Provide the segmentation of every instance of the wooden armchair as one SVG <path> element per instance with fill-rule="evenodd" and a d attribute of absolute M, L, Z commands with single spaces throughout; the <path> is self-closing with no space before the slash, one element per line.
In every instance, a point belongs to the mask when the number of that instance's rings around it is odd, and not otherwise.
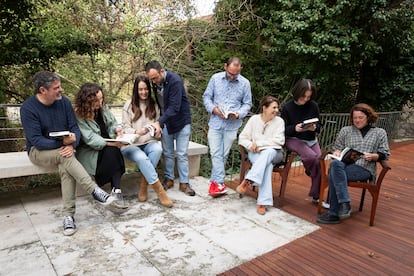
<path fill-rule="evenodd" d="M 361 212 L 363 208 L 366 189 L 371 193 L 372 199 L 370 219 L 369 225 L 373 227 L 379 195 L 382 182 L 387 172 L 391 169 L 386 161 L 380 161 L 381 169 L 377 174 L 377 178 L 375 183 L 371 180 L 363 181 L 359 181 L 355 182 L 351 181 L 348 182 L 348 186 L 362 189 L 359 210 Z M 325 189 L 329 187 L 328 178 L 329 168 L 331 159 L 326 159 L 326 155 L 330 152 L 326 151 L 322 155 L 320 159 L 321 169 L 322 174 L 321 176 L 320 199 L 317 210 L 317 214 L 321 214 L 322 206 L 322 202 L 324 197 Z"/>
<path fill-rule="evenodd" d="M 285 149 L 285 155 L 283 161 L 275 165 L 273 169 L 272 180 L 273 191 L 274 207 L 281 207 L 283 204 L 284 196 L 286 188 L 288 176 L 291 166 L 293 161 L 296 156 L 296 152 L 286 151 Z M 240 183 L 243 181 L 248 170 L 251 168 L 252 164 L 248 158 L 247 150 L 243 146 L 239 145 L 241 156 L 240 181 Z M 280 193 L 276 194 L 276 188 L 277 174 L 279 174 L 281 180 L 279 192 Z M 257 197 L 257 187 L 252 185 L 251 191 L 256 199 Z M 278 206 L 276 206 L 276 198 L 278 198 Z"/>

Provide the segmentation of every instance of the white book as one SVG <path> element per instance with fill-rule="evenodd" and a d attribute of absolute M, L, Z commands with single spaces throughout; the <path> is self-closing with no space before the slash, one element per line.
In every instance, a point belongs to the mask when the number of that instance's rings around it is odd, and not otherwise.
<path fill-rule="evenodd" d="M 260 152 L 261 151 L 267 149 L 281 149 L 282 147 L 278 145 L 270 145 L 268 146 L 263 146 L 259 147 Z"/>
<path fill-rule="evenodd" d="M 228 119 L 229 115 L 234 114 L 234 115 L 237 113 L 229 110 L 228 109 L 228 108 L 224 106 L 220 105 L 219 104 L 218 108 L 220 112 L 224 115 L 225 119 Z"/>
<path fill-rule="evenodd" d="M 61 137 L 68 136 L 70 135 L 70 131 L 58 131 L 54 132 L 50 132 L 49 135 L 51 137 Z"/>
<path fill-rule="evenodd" d="M 302 123 L 301 127 L 304 128 L 310 125 L 311 124 L 319 122 L 319 119 L 317 118 L 313 118 L 305 120 Z"/>
<path fill-rule="evenodd" d="M 148 129 L 150 136 L 153 137 L 155 136 L 155 128 L 151 125 L 149 124 L 144 127 L 147 129 Z"/>
<path fill-rule="evenodd" d="M 124 144 L 129 145 L 134 144 L 134 143 L 138 137 L 138 135 L 134 134 L 124 134 L 121 136 L 119 136 L 114 139 L 105 138 L 105 141 L 110 142 L 122 142 Z"/>

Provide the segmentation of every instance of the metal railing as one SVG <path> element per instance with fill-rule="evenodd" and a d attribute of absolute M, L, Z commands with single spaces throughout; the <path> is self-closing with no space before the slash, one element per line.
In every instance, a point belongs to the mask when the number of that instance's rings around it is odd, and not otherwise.
<path fill-rule="evenodd" d="M 25 143 L 24 134 L 20 122 L 19 111 L 20 105 L 0 104 L 0 152 L 11 151 L 23 151 Z M 327 114 L 321 114 L 321 121 L 323 128 L 318 138 L 322 150 L 329 149 L 333 143 L 340 129 L 344 126 L 349 125 L 349 113 L 331 113 Z M 198 143 L 208 145 L 207 139 L 208 123 L 209 116 L 205 110 L 204 106 L 192 106 L 191 109 L 193 119 L 191 140 Z M 401 115 L 400 111 L 394 112 L 378 112 L 379 118 L 377 126 L 385 129 L 388 135 L 389 141 L 400 138 L 401 137 L 397 137 Z M 240 154 L 236 141 L 231 150 L 226 167 L 228 175 L 238 174 L 240 166 Z M 211 163 L 208 154 L 201 157 L 201 166 L 200 171 L 201 175 L 208 177 L 211 169 Z M 109 105 L 117 120 L 121 121 L 122 113 L 122 105 Z M 299 174 L 303 171 L 298 171 L 293 174 Z M 297 164 L 301 164 L 299 159 Z"/>

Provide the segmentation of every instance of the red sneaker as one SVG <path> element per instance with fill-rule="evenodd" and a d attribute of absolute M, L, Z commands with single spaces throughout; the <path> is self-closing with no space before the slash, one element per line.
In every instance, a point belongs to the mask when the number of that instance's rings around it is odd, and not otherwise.
<path fill-rule="evenodd" d="M 209 195 L 213 197 L 217 197 L 227 193 L 227 190 L 225 185 L 224 184 L 220 184 L 214 181 L 212 181 L 210 182 Z"/>
<path fill-rule="evenodd" d="M 220 195 L 223 194 L 227 193 L 227 190 L 225 185 L 223 184 L 218 184 L 217 189 L 215 193 Z"/>
<path fill-rule="evenodd" d="M 210 183 L 209 190 L 208 192 L 210 196 L 213 196 L 215 191 L 217 190 L 217 188 L 218 184 L 214 181 L 211 181 Z"/>

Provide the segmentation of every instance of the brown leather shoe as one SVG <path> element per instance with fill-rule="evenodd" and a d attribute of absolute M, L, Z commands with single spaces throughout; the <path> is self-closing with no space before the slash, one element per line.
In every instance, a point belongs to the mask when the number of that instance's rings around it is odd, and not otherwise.
<path fill-rule="evenodd" d="M 263 205 L 257 205 L 257 213 L 261 215 L 265 215 L 266 211 L 266 207 Z"/>
<path fill-rule="evenodd" d="M 247 179 L 244 179 L 241 183 L 241 184 L 237 186 L 236 191 L 240 194 L 245 194 L 246 191 L 249 185 L 251 185 L 251 181 Z"/>
<path fill-rule="evenodd" d="M 194 196 L 195 195 L 195 191 L 191 188 L 190 184 L 186 183 L 180 183 L 179 188 L 179 190 L 190 196 Z"/>
<path fill-rule="evenodd" d="M 174 181 L 170 179 L 166 178 L 164 178 L 164 180 L 162 184 L 162 185 L 164 188 L 164 190 L 167 190 L 173 187 L 174 185 Z"/>

